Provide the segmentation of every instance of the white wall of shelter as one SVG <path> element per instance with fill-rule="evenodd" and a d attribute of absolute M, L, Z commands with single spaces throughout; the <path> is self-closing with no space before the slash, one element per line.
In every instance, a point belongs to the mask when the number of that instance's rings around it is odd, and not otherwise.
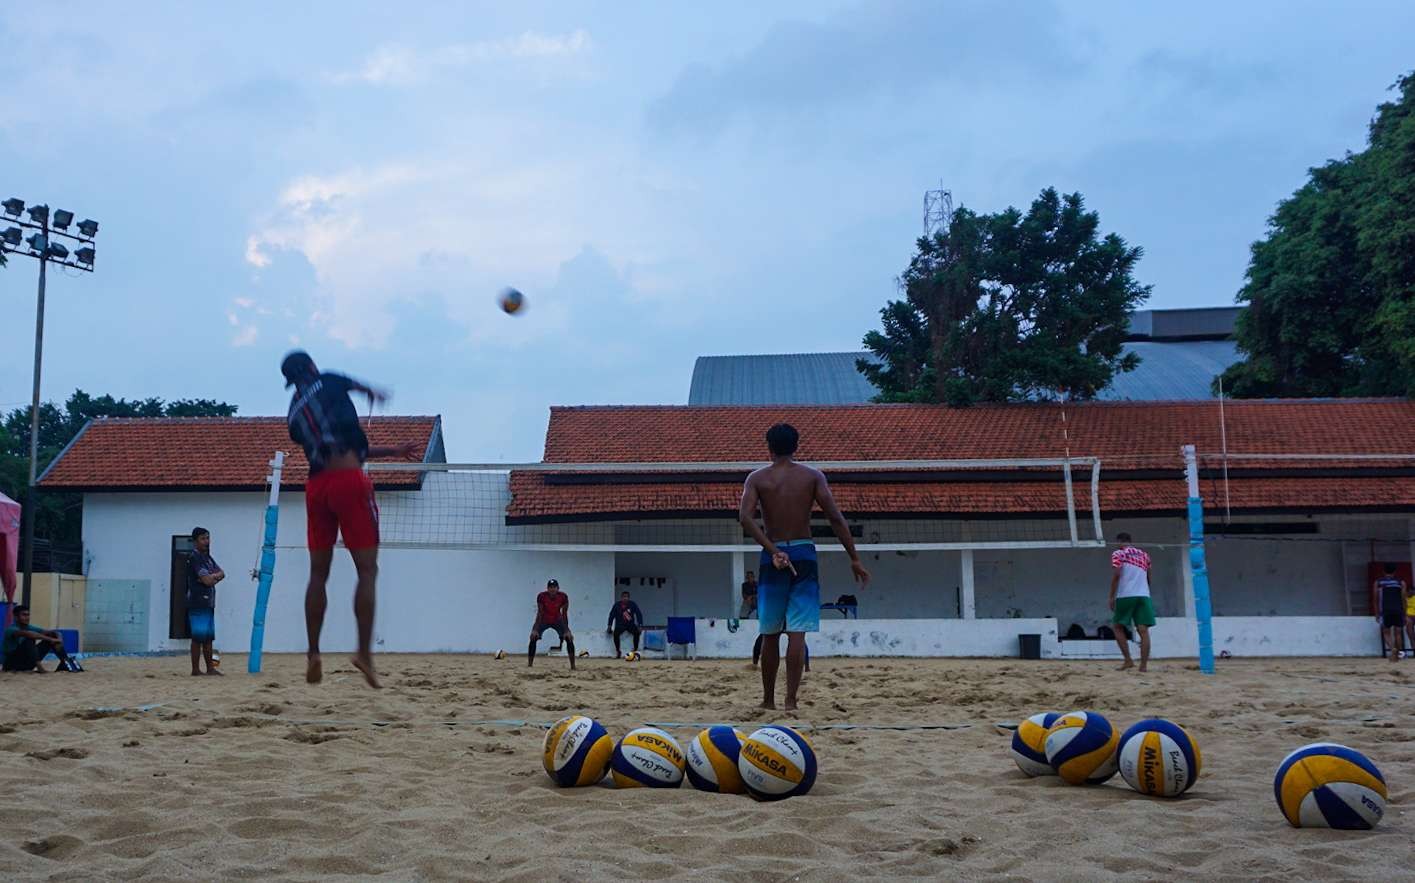
<path fill-rule="evenodd" d="M 730 631 L 725 620 L 737 617 L 740 574 L 759 565 L 743 544 L 737 550 L 632 551 L 623 543 L 595 551 L 578 541 L 571 550 L 543 547 L 523 549 L 397 545 L 381 550 L 376 649 L 383 652 L 520 652 L 534 616 L 534 596 L 552 576 L 569 595 L 577 644 L 597 656 L 611 651 L 603 626 L 617 592 L 629 589 L 652 625 L 672 615 L 698 617 L 701 655 L 747 655 L 756 623 Z M 867 589 L 853 586 L 844 554 L 823 543 L 821 557 L 822 601 L 847 593 L 859 598 L 859 621 L 823 611 L 823 631 L 812 646 L 819 655 L 1016 655 L 1018 633 L 1041 633 L 1045 656 L 1068 655 L 1056 638 L 1075 622 L 1091 635 L 1108 618 L 1109 552 L 1103 548 L 931 550 L 874 549 L 863 555 L 875 578 Z M 1315 516 L 1318 534 L 1211 537 L 1207 544 L 1217 648 L 1241 655 L 1340 655 L 1378 652 L 1379 640 L 1371 617 L 1357 614 L 1370 560 L 1410 560 L 1415 543 L 1415 520 L 1396 516 Z M 217 647 L 229 653 L 247 648 L 256 582 L 248 576 L 258 557 L 266 495 L 246 492 L 86 493 L 84 500 L 84 539 L 90 580 L 147 581 L 148 605 L 142 624 L 149 650 L 182 649 L 187 642 L 169 637 L 173 541 L 198 524 L 212 531 L 214 556 L 229 576 L 217 591 Z M 1106 536 L 1127 530 L 1153 556 L 1152 587 L 1161 624 L 1156 629 L 1156 656 L 1194 655 L 1193 603 L 1183 518 L 1105 520 Z M 280 544 L 267 621 L 266 652 L 301 652 L 305 647 L 303 604 L 307 566 L 303 493 L 287 491 L 280 496 Z M 330 578 L 324 647 L 329 653 L 353 648 L 353 567 L 341 550 Z M 441 507 L 434 482 L 418 492 L 379 493 L 386 512 L 411 503 L 455 518 L 479 517 Z M 597 527 L 605 539 L 634 537 L 637 524 L 621 523 Z M 734 521 L 724 519 L 710 530 L 730 547 L 741 534 Z"/>

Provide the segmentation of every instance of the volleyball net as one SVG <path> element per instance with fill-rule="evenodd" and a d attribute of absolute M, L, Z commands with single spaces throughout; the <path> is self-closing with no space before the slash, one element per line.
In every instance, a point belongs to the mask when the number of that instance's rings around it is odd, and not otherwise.
<path fill-rule="evenodd" d="M 761 463 L 667 462 L 663 463 L 369 464 L 380 510 L 380 541 L 383 548 L 476 549 L 567 551 L 745 551 L 757 548 L 737 518 L 745 477 Z M 945 550 L 949 549 L 1093 547 L 1103 544 L 1100 503 L 1101 463 L 1095 458 L 1048 459 L 867 461 L 812 463 L 825 472 L 854 542 L 863 550 Z M 811 531 L 825 551 L 839 543 L 822 513 L 816 512 Z M 281 545 L 298 546 L 301 538 L 288 531 Z"/>

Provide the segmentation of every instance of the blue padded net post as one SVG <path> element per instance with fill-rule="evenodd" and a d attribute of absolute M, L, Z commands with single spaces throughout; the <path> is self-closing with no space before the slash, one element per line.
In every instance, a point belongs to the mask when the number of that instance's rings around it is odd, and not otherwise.
<path fill-rule="evenodd" d="M 254 606 L 250 650 L 248 661 L 248 673 L 258 674 L 261 670 L 265 624 L 275 565 L 279 510 L 278 499 L 284 456 L 284 452 L 276 452 L 275 459 L 270 462 L 272 474 L 268 477 L 271 483 L 270 500 L 265 513 L 264 530 L 258 575 L 258 587 Z"/>

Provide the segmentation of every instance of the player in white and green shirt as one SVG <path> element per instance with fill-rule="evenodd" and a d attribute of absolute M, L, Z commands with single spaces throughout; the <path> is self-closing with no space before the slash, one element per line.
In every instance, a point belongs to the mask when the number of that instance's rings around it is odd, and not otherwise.
<path fill-rule="evenodd" d="M 1146 672 L 1151 648 L 1149 629 L 1157 621 L 1151 599 L 1149 576 L 1151 564 L 1148 554 L 1131 544 L 1131 535 L 1121 532 L 1116 538 L 1121 547 L 1111 554 L 1112 574 L 1109 596 L 1109 606 L 1113 611 L 1112 624 L 1116 626 L 1115 637 L 1124 658 L 1123 670 L 1134 668 L 1124 627 L 1134 626 L 1140 637 L 1141 657 L 1139 671 Z"/>

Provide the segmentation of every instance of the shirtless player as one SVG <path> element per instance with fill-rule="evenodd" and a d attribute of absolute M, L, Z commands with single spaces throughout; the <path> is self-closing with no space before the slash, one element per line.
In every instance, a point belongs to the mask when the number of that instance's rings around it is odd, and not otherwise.
<path fill-rule="evenodd" d="M 795 428 L 785 423 L 772 426 L 765 437 L 774 462 L 750 474 L 744 486 L 739 512 L 740 523 L 762 547 L 758 593 L 758 617 L 763 637 L 761 661 L 764 709 L 775 709 L 775 686 L 780 654 L 778 636 L 784 631 L 787 635 L 787 691 L 784 710 L 796 710 L 804 660 L 805 633 L 819 630 L 820 595 L 816 553 L 811 530 L 812 508 L 819 506 L 848 555 L 855 580 L 865 586 L 871 577 L 860 561 L 847 524 L 832 497 L 825 475 L 821 471 L 792 461 L 800 436 Z M 759 506 L 765 530 L 755 519 Z"/>

